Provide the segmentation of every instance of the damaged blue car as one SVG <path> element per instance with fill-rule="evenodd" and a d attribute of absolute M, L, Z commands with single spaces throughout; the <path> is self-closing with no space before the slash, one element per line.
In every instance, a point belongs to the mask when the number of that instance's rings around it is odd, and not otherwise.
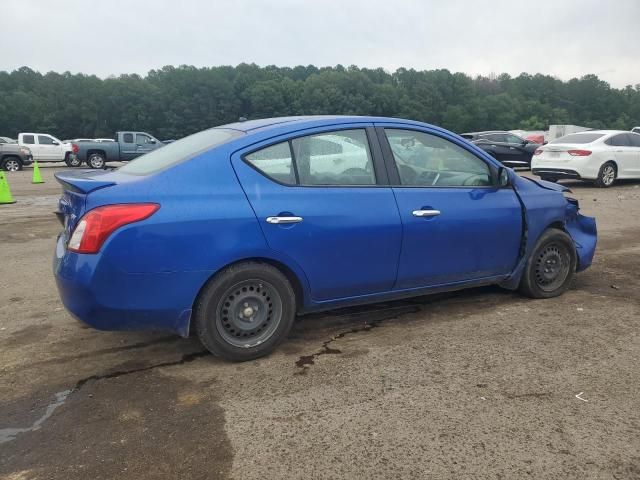
<path fill-rule="evenodd" d="M 247 121 L 202 131 L 147 154 L 114 171 L 72 171 L 55 174 L 63 189 L 58 215 L 64 227 L 57 242 L 53 268 L 63 303 L 76 318 L 100 330 L 160 329 L 186 336 L 193 330 L 212 353 L 230 360 L 248 360 L 268 354 L 287 336 L 297 314 L 485 285 L 496 284 L 534 298 L 556 297 L 569 289 L 575 274 L 591 265 L 597 238 L 595 220 L 580 214 L 577 200 L 565 197 L 566 187 L 518 176 L 480 149 L 449 131 L 419 122 L 391 118 L 326 116 L 277 118 Z"/>

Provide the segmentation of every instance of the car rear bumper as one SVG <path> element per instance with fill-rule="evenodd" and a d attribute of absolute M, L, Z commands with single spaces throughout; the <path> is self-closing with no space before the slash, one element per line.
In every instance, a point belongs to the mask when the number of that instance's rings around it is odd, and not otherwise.
<path fill-rule="evenodd" d="M 66 250 L 64 237 L 61 233 L 58 239 L 53 264 L 54 273 L 61 300 L 65 307 L 76 319 L 98 330 L 161 330 L 174 332 L 182 336 L 188 336 L 192 305 L 196 294 L 186 285 L 193 285 L 202 278 L 203 284 L 207 277 L 201 272 L 165 272 L 149 274 L 127 273 L 107 262 L 101 262 L 101 254 L 91 255 L 73 253 Z"/>
<path fill-rule="evenodd" d="M 582 179 L 581 175 L 577 171 L 569 169 L 555 168 L 540 167 L 538 168 L 533 168 L 532 173 L 542 178 L 569 179 Z"/>

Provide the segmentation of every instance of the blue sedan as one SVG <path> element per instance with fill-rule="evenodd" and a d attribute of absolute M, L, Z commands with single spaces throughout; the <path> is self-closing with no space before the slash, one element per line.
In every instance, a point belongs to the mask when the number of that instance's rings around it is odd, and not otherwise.
<path fill-rule="evenodd" d="M 103 330 L 160 329 L 187 336 L 192 328 L 211 353 L 232 360 L 248 360 L 268 354 L 287 336 L 297 314 L 492 284 L 518 290 L 532 298 L 555 297 L 568 289 L 576 272 L 586 269 L 592 262 L 597 238 L 595 220 L 580 214 L 577 200 L 565 197 L 566 187 L 518 176 L 476 146 L 449 131 L 420 122 L 388 118 L 327 116 L 278 118 L 248 121 L 209 129 L 170 144 L 113 171 L 72 171 L 55 174 L 63 189 L 58 215 L 65 227 L 57 241 L 54 270 L 63 304 L 77 319 Z"/>

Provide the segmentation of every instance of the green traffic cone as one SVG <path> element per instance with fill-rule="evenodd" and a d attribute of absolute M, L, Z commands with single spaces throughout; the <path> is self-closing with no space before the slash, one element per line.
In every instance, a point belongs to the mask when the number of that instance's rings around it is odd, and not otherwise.
<path fill-rule="evenodd" d="M 37 161 L 35 161 L 33 165 L 33 173 L 32 184 L 36 184 L 45 183 L 42 179 Z"/>
<path fill-rule="evenodd" d="M 7 179 L 3 171 L 0 171 L 0 204 L 11 204 L 16 203 L 12 196 Z"/>

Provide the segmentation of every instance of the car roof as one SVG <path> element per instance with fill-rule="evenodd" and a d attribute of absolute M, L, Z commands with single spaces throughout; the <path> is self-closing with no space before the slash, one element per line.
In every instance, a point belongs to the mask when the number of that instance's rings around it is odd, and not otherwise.
<path fill-rule="evenodd" d="M 512 134 L 512 132 L 500 130 L 494 130 L 490 131 L 486 131 L 470 132 L 463 133 L 460 135 L 476 135 L 485 134 L 504 133 L 508 133 Z"/>
<path fill-rule="evenodd" d="M 300 116 L 278 117 L 254 120 L 249 120 L 223 125 L 215 128 L 227 128 L 241 131 L 246 133 L 251 131 L 272 129 L 287 125 L 303 128 L 307 125 L 333 125 L 353 123 L 371 123 L 376 122 L 427 125 L 421 122 L 394 118 L 367 116 L 320 115 L 316 116 Z"/>
<path fill-rule="evenodd" d="M 622 130 L 611 130 L 603 129 L 597 130 L 593 129 L 595 130 L 587 130 L 578 132 L 574 132 L 566 135 L 572 135 L 593 134 L 610 135 L 624 133 L 631 133 L 633 132 Z"/>

